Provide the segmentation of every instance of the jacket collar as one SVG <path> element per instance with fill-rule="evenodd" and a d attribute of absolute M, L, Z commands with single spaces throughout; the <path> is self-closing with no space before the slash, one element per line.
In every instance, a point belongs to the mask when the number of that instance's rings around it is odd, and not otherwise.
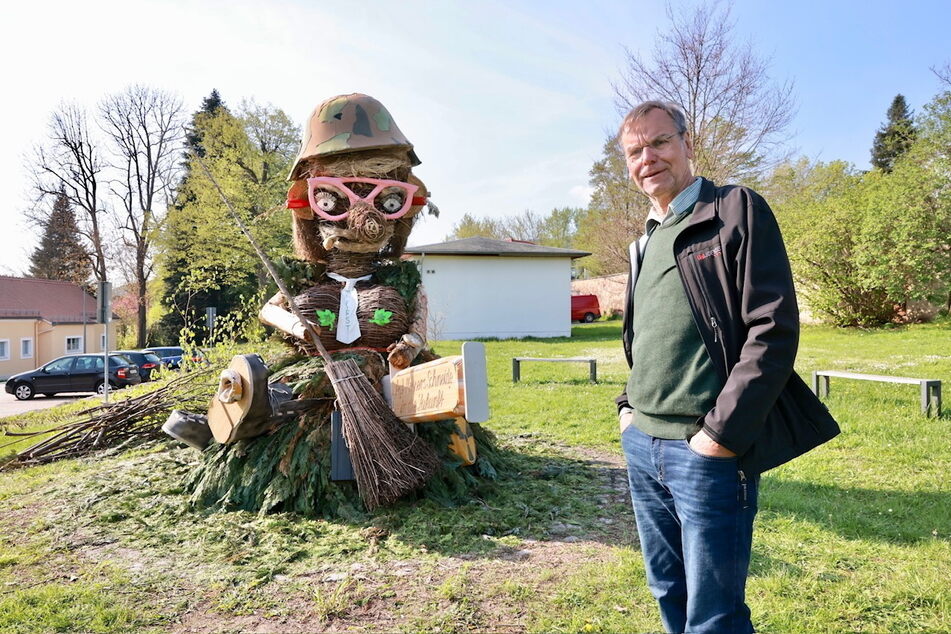
<path fill-rule="evenodd" d="M 716 214 L 716 206 L 715 202 L 716 192 L 716 185 L 711 181 L 701 176 L 701 182 L 700 191 L 696 202 L 690 217 L 688 220 L 688 225 L 695 225 L 713 219 Z M 643 235 L 637 240 L 632 241 L 628 247 L 634 254 L 634 247 L 640 240 L 645 245 L 653 225 L 661 224 L 655 219 L 649 217 L 645 222 L 645 229 Z"/>
<path fill-rule="evenodd" d="M 689 220 L 689 224 L 693 225 L 713 219 L 716 215 L 716 185 L 710 180 L 703 178 L 699 195 L 691 217 Z"/>

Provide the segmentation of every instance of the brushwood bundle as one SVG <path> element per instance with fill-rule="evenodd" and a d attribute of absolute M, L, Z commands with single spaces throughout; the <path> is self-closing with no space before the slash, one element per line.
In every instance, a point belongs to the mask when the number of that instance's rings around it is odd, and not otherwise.
<path fill-rule="evenodd" d="M 3 468 L 44 464 L 63 459 L 80 457 L 136 439 L 144 440 L 161 437 L 161 424 L 173 409 L 184 406 L 202 408 L 206 406 L 211 374 L 209 369 L 189 372 L 172 380 L 162 387 L 143 395 L 96 406 L 77 412 L 66 422 L 45 430 L 29 432 L 6 431 L 5 435 L 19 438 L 6 445 L 22 442 L 22 438 L 52 435 L 16 454 Z"/>

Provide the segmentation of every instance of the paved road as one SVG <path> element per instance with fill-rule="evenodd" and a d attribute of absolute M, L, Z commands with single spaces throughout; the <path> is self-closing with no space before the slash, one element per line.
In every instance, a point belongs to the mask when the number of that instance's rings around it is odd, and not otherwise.
<path fill-rule="evenodd" d="M 92 396 L 92 393 L 86 394 L 79 394 L 61 395 L 50 398 L 40 395 L 30 400 L 24 401 L 19 401 L 11 394 L 4 392 L 0 389 L 0 418 L 17 416 L 30 411 L 49 408 L 63 403 L 74 402 L 78 400 Z"/>

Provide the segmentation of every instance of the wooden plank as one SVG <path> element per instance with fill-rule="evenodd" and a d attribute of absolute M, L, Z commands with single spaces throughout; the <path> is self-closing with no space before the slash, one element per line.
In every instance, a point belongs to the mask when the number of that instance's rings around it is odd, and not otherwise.
<path fill-rule="evenodd" d="M 489 416 L 487 377 L 484 343 L 476 342 L 465 342 L 462 346 L 462 355 L 446 357 L 398 371 L 390 379 L 390 394 L 394 413 L 403 421 L 409 423 L 433 421 L 465 417 L 468 422 L 478 423 L 487 421 Z"/>
<path fill-rule="evenodd" d="M 589 377 L 592 383 L 597 383 L 597 378 L 596 359 L 588 357 L 571 357 L 549 358 L 521 357 L 516 357 L 512 359 L 512 378 L 514 384 L 520 381 L 520 363 L 529 361 L 538 362 L 580 362 L 589 364 Z"/>
<path fill-rule="evenodd" d="M 526 361 L 553 362 L 592 362 L 597 359 L 584 357 L 554 358 L 543 358 L 521 357 L 517 357 L 512 360 L 521 362 Z"/>
<path fill-rule="evenodd" d="M 391 376 L 392 409 L 397 416 L 405 422 L 419 422 L 432 421 L 463 416 L 465 412 L 461 356 L 452 356 L 439 359 L 402 370 Z"/>
<path fill-rule="evenodd" d="M 829 371 L 813 371 L 812 376 L 812 388 L 818 397 L 827 396 L 829 392 L 829 377 L 873 381 L 898 384 L 916 384 L 920 386 L 920 399 L 921 411 L 927 416 L 941 416 L 941 380 L 875 375 L 831 370 Z"/>
<path fill-rule="evenodd" d="M 463 342 L 462 347 L 464 395 L 465 405 L 465 421 L 472 423 L 480 423 L 489 420 L 488 388 L 485 346 L 480 342 Z"/>
<path fill-rule="evenodd" d="M 816 376 L 823 376 L 875 381 L 906 384 L 918 384 L 924 381 L 930 381 L 933 379 L 926 379 L 867 374 L 839 371 L 817 371 Z"/>

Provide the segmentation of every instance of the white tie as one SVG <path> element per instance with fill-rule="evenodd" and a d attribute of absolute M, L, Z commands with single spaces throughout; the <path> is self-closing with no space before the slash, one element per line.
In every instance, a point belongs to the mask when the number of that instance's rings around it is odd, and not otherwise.
<path fill-rule="evenodd" d="M 344 284 L 340 297 L 339 314 L 336 331 L 336 339 L 342 343 L 348 344 L 358 339 L 361 335 L 357 314 L 358 302 L 358 294 L 355 288 L 357 282 L 370 279 L 371 275 L 351 279 L 335 273 L 327 272 L 328 277 Z"/>

